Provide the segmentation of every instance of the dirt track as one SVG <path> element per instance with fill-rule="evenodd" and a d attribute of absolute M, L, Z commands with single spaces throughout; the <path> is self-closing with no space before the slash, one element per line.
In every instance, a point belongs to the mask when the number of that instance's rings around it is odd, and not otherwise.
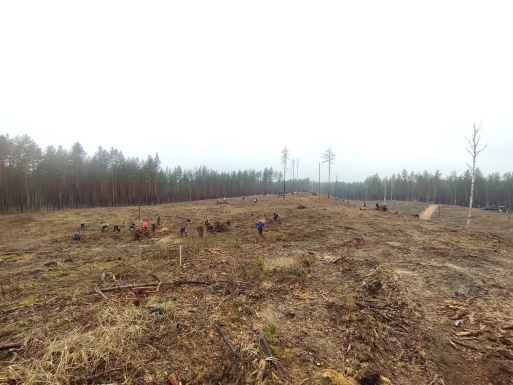
<path fill-rule="evenodd" d="M 428 220 L 430 219 L 432 214 L 437 210 L 439 205 L 435 204 L 430 204 L 429 207 L 424 210 L 419 214 L 419 218 L 423 220 Z"/>
<path fill-rule="evenodd" d="M 169 384 L 168 375 L 173 373 L 185 384 L 256 382 L 260 359 L 268 356 L 257 332 L 262 329 L 280 364 L 285 379 L 269 361 L 263 373 L 263 383 L 324 384 L 511 384 L 513 356 L 513 321 L 511 240 L 487 231 L 469 231 L 413 218 L 412 214 L 430 208 L 429 204 L 388 202 L 389 212 L 360 209 L 362 202 L 348 202 L 305 195 L 282 198 L 271 196 L 259 197 L 258 204 L 234 198 L 216 207 L 215 200 L 144 208 L 149 219 L 160 213 L 164 225 L 137 243 L 125 228 L 120 234 L 104 233 L 90 224 L 79 243 L 71 240 L 74 225 L 87 218 L 88 223 L 128 223 L 136 217 L 136 208 L 111 208 L 11 216 L 0 223 L 2 268 L 0 278 L 2 285 L 0 343 L 22 341 L 21 349 L 0 352 L 0 382 L 25 383 L 31 375 L 51 383 L 96 383 Z M 232 221 L 229 231 L 198 239 L 193 229 L 206 218 Z M 163 282 L 158 291 L 134 293 L 131 289 L 107 291 L 108 287 L 155 281 L 155 276 Z M 180 239 L 179 228 L 189 216 L 194 224 L 188 238 Z M 229 347 L 213 326 L 218 325 L 232 344 L 241 361 L 233 361 Z M 483 228 L 479 221 L 506 218 L 477 212 L 473 228 Z M 259 237 L 255 228 L 256 218 L 267 218 L 263 236 Z M 66 356 L 60 353 L 59 344 L 75 347 Z M 106 301 L 94 290 L 95 286 L 105 290 Z M 269 220 L 274 211 L 280 213 L 280 222 Z M 451 210 L 444 207 L 438 221 Z M 105 281 L 97 279 L 103 271 L 107 272 Z M 21 232 L 8 232 L 15 224 Z M 181 244 L 183 265 L 178 264 Z M 462 224 L 467 217 L 462 207 Z M 67 366 L 66 374 L 57 370 Z"/>

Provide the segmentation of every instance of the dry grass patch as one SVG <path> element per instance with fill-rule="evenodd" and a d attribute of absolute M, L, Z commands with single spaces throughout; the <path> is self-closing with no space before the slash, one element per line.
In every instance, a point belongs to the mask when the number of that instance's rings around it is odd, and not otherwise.
<path fill-rule="evenodd" d="M 129 367 L 138 364 L 144 368 L 144 362 L 139 362 L 141 350 L 147 350 L 147 359 L 156 354 L 145 342 L 152 336 L 151 329 L 155 329 L 156 316 L 144 308 L 129 306 L 120 307 L 107 305 L 102 307 L 98 306 L 89 309 L 89 313 L 97 316 L 85 327 L 75 327 L 71 330 L 63 329 L 55 331 L 45 330 L 41 332 L 34 330 L 24 338 L 28 341 L 25 353 L 31 358 L 24 359 L 17 363 L 9 366 L 9 377 L 11 381 L 19 381 L 25 384 L 41 383 L 67 384 L 79 381 L 89 382 L 115 372 L 119 376 L 130 377 L 128 370 L 134 370 Z M 172 324 L 172 318 L 166 317 L 164 323 L 162 317 L 156 322 L 162 325 Z M 137 356 L 131 357 L 132 352 L 137 352 Z"/>

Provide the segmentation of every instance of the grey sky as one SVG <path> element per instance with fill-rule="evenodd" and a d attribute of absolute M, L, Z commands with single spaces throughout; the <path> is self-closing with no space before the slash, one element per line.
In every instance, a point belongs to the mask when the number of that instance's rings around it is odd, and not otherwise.
<path fill-rule="evenodd" d="M 16 1 L 0 3 L 0 133 L 12 136 L 29 134 L 42 149 L 51 144 L 69 149 L 78 140 L 92 156 L 99 146 L 121 150 L 125 156 L 145 158 L 158 152 L 164 168 L 205 166 L 219 171 L 271 167 L 281 169 L 280 152 L 287 145 L 291 156 L 300 159 L 299 176 L 317 180 L 321 154 L 331 146 L 337 158 L 332 169 L 332 180 L 356 181 L 378 172 L 381 177 L 406 170 L 463 174 L 470 157 L 465 150 L 465 138 L 471 135 L 473 124 L 483 121 L 482 142 L 489 147 L 478 156 L 478 166 L 485 173 L 513 171 L 513 56 L 511 50 L 513 4 L 507 1 L 474 2 L 470 1 L 393 1 L 345 2 L 267 1 L 253 2 L 231 1 L 141 2 L 127 1 Z M 328 180 L 327 166 L 322 166 L 321 179 Z"/>

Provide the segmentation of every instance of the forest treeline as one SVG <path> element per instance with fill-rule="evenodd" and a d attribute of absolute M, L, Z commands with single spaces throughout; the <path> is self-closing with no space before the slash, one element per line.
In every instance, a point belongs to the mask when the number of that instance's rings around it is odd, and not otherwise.
<path fill-rule="evenodd" d="M 186 170 L 179 166 L 162 168 L 158 153 L 145 159 L 130 157 L 125 158 L 122 152 L 113 148 L 106 150 L 100 146 L 93 155 L 88 155 L 78 141 L 69 150 L 49 145 L 44 151 L 27 135 L 12 138 L 7 135 L 0 135 L 0 214 L 20 212 L 106 206 L 146 205 L 217 198 L 266 194 L 277 194 L 284 189 L 283 173 L 267 166 L 264 170 L 242 170 L 227 172 L 220 172 L 201 166 Z M 420 174 L 403 170 L 384 179 L 377 174 L 368 177 L 362 182 L 342 182 L 320 183 L 309 179 L 286 179 L 286 191 L 306 191 L 326 193 L 342 199 L 380 201 L 384 199 L 391 200 L 419 201 L 468 206 L 470 193 L 471 174 L 468 170 L 459 176 L 455 171 L 444 177 L 438 170 L 433 174 L 426 171 Z M 490 204 L 512 206 L 513 174 L 509 172 L 502 175 L 495 173 L 485 176 L 477 169 L 473 204 L 478 207 Z"/>

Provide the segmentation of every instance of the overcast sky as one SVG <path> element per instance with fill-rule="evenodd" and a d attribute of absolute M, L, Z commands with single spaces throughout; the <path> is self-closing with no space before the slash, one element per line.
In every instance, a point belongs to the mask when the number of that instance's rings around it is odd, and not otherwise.
<path fill-rule="evenodd" d="M 145 159 L 158 153 L 163 167 L 191 169 L 203 165 L 220 172 L 271 167 L 282 170 L 280 155 L 286 145 L 292 158 L 299 159 L 299 177 L 317 179 L 321 156 L 330 146 L 337 157 L 331 171 L 331 180 L 361 181 L 377 172 L 382 178 L 406 170 L 417 172 L 440 170 L 445 178 L 452 170 L 462 175 L 471 159 L 465 148 L 475 123 L 483 122 L 481 142 L 489 147 L 478 156 L 477 163 L 485 175 L 513 171 L 513 4 L 509 1 L 212 1 L 4 1 L 0 2 L 0 134 L 29 135 L 43 150 L 50 144 L 68 149 L 78 141 L 92 157 L 99 146 L 119 149 L 125 156 Z M 328 180 L 328 165 L 322 165 L 321 180 Z"/>

